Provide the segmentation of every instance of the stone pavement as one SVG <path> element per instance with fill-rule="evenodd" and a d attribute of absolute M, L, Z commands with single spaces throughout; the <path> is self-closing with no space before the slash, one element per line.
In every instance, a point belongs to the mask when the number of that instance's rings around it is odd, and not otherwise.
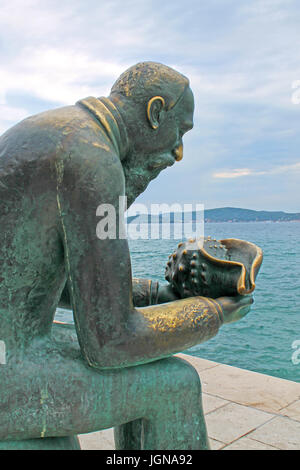
<path fill-rule="evenodd" d="M 300 384 L 295 382 L 269 376 L 229 366 L 183 354 L 178 354 L 178 356 L 190 362 L 197 370 L 201 379 L 203 394 L 203 404 L 210 443 L 213 450 L 300 450 Z M 82 449 L 93 450 L 114 450 L 113 429 L 106 430 L 79 436 Z"/>

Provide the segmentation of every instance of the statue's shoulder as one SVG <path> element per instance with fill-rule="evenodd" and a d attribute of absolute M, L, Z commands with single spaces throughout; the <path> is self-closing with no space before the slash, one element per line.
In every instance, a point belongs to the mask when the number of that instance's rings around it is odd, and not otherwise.
<path fill-rule="evenodd" d="M 18 160 L 38 158 L 42 155 L 46 158 L 54 153 L 59 152 L 59 149 L 68 151 L 72 149 L 75 155 L 80 149 L 80 147 L 90 147 L 93 143 L 100 148 L 101 144 L 107 140 L 100 123 L 88 112 L 84 108 L 77 105 L 71 105 L 50 110 L 34 115 L 28 117 L 11 128 L 0 137 L 0 155 L 15 155 Z M 105 149 L 109 147 L 102 144 L 102 153 L 105 153 Z"/>
<path fill-rule="evenodd" d="M 95 119 L 81 107 L 77 105 L 71 105 L 45 111 L 28 117 L 18 123 L 6 131 L 0 138 L 0 142 L 7 141 L 11 138 L 24 138 L 28 135 L 34 136 L 44 134 L 50 137 L 64 135 L 71 132 L 76 133 L 90 128 L 96 130 Z"/>

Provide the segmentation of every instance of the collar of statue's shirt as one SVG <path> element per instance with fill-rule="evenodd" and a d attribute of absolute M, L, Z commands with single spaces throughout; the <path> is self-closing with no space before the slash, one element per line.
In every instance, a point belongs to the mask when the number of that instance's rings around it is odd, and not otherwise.
<path fill-rule="evenodd" d="M 104 129 L 119 155 L 121 160 L 124 158 L 127 153 L 129 145 L 128 137 L 124 121 L 117 108 L 108 98 L 102 97 L 98 98 L 92 97 L 88 97 L 75 103 L 85 108 L 96 117 Z"/>

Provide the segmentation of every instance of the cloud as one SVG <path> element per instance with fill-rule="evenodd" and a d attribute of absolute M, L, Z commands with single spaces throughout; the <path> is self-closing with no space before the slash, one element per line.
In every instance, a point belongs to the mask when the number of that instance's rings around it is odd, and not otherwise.
<path fill-rule="evenodd" d="M 96 0 L 1 0 L 0 22 L 0 133 L 27 115 L 61 105 L 73 104 L 79 99 L 89 95 L 107 95 L 115 79 L 129 66 L 142 60 L 153 60 L 171 65 L 189 77 L 196 101 L 195 128 L 184 139 L 185 155 L 181 164 L 169 170 L 150 185 L 144 197 L 150 199 L 167 197 L 176 201 L 179 186 L 185 199 L 198 200 L 198 190 L 212 198 L 217 192 L 224 197 L 224 204 L 240 197 L 239 183 L 250 177 L 253 185 L 262 179 L 253 176 L 266 176 L 278 191 L 286 191 L 281 201 L 291 199 L 293 206 L 300 203 L 300 194 L 289 188 L 290 179 L 298 176 L 298 150 L 300 143 L 299 86 L 300 76 L 299 39 L 300 6 L 298 0 L 253 0 L 247 3 L 236 0 L 212 0 L 205 2 L 190 0 L 187 8 L 178 0 L 151 0 L 144 2 L 137 0 L 100 2 Z M 255 190 L 264 206 L 263 186 L 256 186 Z M 286 181 L 285 189 L 278 185 L 279 176 Z M 196 184 L 190 184 L 194 177 Z"/>
<path fill-rule="evenodd" d="M 227 179 L 230 178 L 238 178 L 243 176 L 247 176 L 252 174 L 254 173 L 250 170 L 246 168 L 244 169 L 235 169 L 219 172 L 214 173 L 213 176 L 215 178 Z"/>
<path fill-rule="evenodd" d="M 11 91 L 21 90 L 31 95 L 36 96 L 44 100 L 64 104 L 72 104 L 82 97 L 90 95 L 98 95 L 101 88 L 104 92 L 108 92 L 112 81 L 116 77 L 123 71 L 124 68 L 113 62 L 107 61 L 96 60 L 89 56 L 79 53 L 74 56 L 74 51 L 70 50 L 61 50 L 45 47 L 37 50 L 29 48 L 26 49 L 19 55 L 17 60 L 12 62 L 9 69 L 2 69 L 0 72 L 0 80 L 2 88 L 2 98 Z"/>
<path fill-rule="evenodd" d="M 4 104 L 3 105 L 0 100 L 0 135 L 5 132 L 8 128 L 16 122 L 21 120 L 28 116 L 28 112 L 26 109 L 22 108 L 8 106 Z"/>
<path fill-rule="evenodd" d="M 72 104 L 80 98 L 89 94 L 97 95 L 107 93 L 115 80 L 131 63 L 124 60 L 122 53 L 126 48 L 143 47 L 147 35 L 149 19 L 142 22 L 134 11 L 130 11 L 118 1 L 112 0 L 103 5 L 90 0 L 84 3 L 79 0 L 62 2 L 55 0 L 40 2 L 36 0 L 2 0 L 0 20 L 0 44 L 6 45 L 0 49 L 0 58 L 3 65 L 0 70 L 1 102 L 12 92 L 18 89 L 47 101 L 64 104 Z M 123 24 L 120 16 L 115 14 L 115 8 L 121 12 L 123 17 Z M 115 54 L 117 48 L 119 53 Z M 135 19 L 139 20 L 134 24 Z"/>
<path fill-rule="evenodd" d="M 245 176 L 251 176 L 274 175 L 278 175 L 289 172 L 300 172 L 300 162 L 287 165 L 282 165 L 265 170 L 264 171 L 252 170 L 248 168 L 238 169 L 225 170 L 220 172 L 213 173 L 213 178 L 227 179 L 244 177 Z"/>
<path fill-rule="evenodd" d="M 291 82 L 300 78 L 300 66 L 296 64 L 294 58 L 297 53 L 298 31 L 293 27 L 297 19 L 292 8 L 294 2 L 255 0 L 248 6 L 236 1 L 212 1 L 209 7 L 195 0 L 191 0 L 189 9 L 182 9 L 182 4 L 178 1 L 162 3 L 156 0 L 145 2 L 130 0 L 125 4 L 119 0 L 112 0 L 103 4 L 92 0 L 84 2 L 80 0 L 61 2 L 54 0 L 41 2 L 37 0 L 1 0 L 0 31 L 6 46 L 2 51 L 6 58 L 1 77 L 1 94 L 8 94 L 16 85 L 48 101 L 69 103 L 89 92 L 98 95 L 103 91 L 107 91 L 120 72 L 136 61 L 147 59 L 162 61 L 182 71 L 190 77 L 198 101 L 219 104 L 232 102 L 265 103 L 274 106 L 291 106 Z"/>
<path fill-rule="evenodd" d="M 300 171 L 300 162 L 298 162 L 293 164 L 287 165 L 282 165 L 273 169 L 269 171 L 269 174 L 280 174 L 288 172 L 296 172 Z"/>

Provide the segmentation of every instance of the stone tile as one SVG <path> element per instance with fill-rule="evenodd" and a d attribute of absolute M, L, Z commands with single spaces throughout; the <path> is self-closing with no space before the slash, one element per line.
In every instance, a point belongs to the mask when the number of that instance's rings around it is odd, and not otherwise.
<path fill-rule="evenodd" d="M 278 448 L 282 450 L 300 450 L 300 422 L 284 417 L 275 417 L 275 418 L 249 434 L 248 437 L 267 444 Z"/>
<path fill-rule="evenodd" d="M 256 441 L 247 437 L 243 437 L 229 445 L 223 448 L 223 450 L 279 450 L 279 449 L 261 442 Z"/>
<path fill-rule="evenodd" d="M 115 448 L 114 437 L 114 433 L 113 428 L 111 428 L 101 431 L 102 435 L 101 438 L 109 445 L 108 449 L 110 449 L 114 450 Z"/>
<path fill-rule="evenodd" d="M 210 413 L 211 412 L 229 403 L 229 401 L 221 399 L 212 395 L 211 395 L 204 393 L 202 394 L 203 404 L 204 414 Z"/>
<path fill-rule="evenodd" d="M 272 419 L 272 415 L 265 412 L 233 403 L 230 403 L 206 415 L 206 422 L 209 437 L 218 441 L 229 444 L 240 437 L 254 430 L 261 425 Z"/>
<path fill-rule="evenodd" d="M 280 414 L 291 418 L 295 420 L 300 421 L 300 400 L 298 400 L 287 407 L 280 410 Z"/>
<path fill-rule="evenodd" d="M 92 433 L 84 434 L 78 436 L 80 444 L 82 450 L 115 450 L 114 444 L 113 433 L 113 428 L 110 429 Z"/>
<path fill-rule="evenodd" d="M 211 450 L 221 450 L 226 444 L 224 443 L 211 438 L 209 439 Z"/>
<path fill-rule="evenodd" d="M 100 445 L 100 439 L 99 432 L 92 432 L 94 433 L 82 434 L 78 436 L 80 444 L 82 450 L 98 450 Z"/>
<path fill-rule="evenodd" d="M 298 383 L 245 370 L 225 365 L 219 365 L 219 366 L 204 370 L 200 374 L 203 391 L 209 394 L 214 395 L 220 398 L 273 413 L 277 413 L 283 408 L 285 408 L 300 398 L 300 384 Z"/>
<path fill-rule="evenodd" d="M 200 372 L 204 370 L 216 367 L 220 366 L 219 365 L 218 363 L 208 360 L 189 355 L 185 354 L 177 354 L 176 356 L 181 358 L 187 361 L 196 368 L 197 371 Z"/>

